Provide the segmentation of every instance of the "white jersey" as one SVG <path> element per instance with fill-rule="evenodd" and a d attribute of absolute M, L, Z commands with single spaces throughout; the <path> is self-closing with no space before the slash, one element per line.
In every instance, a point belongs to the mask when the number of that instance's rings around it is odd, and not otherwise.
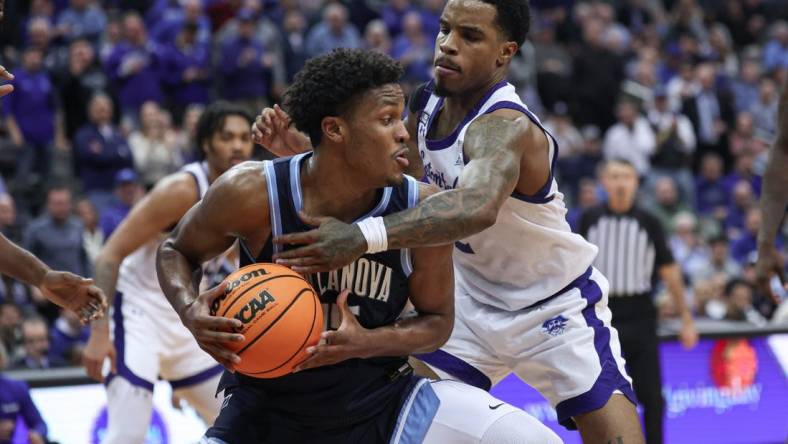
<path fill-rule="evenodd" d="M 120 268 L 117 284 L 117 291 L 124 294 L 127 301 L 173 316 L 177 319 L 177 316 L 164 295 L 159 285 L 156 268 L 156 255 L 157 249 L 163 239 L 164 232 L 162 235 L 148 242 L 136 250 L 124 259 Z M 203 198 L 209 187 L 207 162 L 194 162 L 184 166 L 181 171 L 192 175 L 198 187 L 199 199 Z"/>
<path fill-rule="evenodd" d="M 511 84 L 501 82 L 493 87 L 468 114 L 451 134 L 439 141 L 426 138 L 445 100 L 431 93 L 428 85 L 419 101 L 424 105 L 418 117 L 418 147 L 423 160 L 426 178 L 429 182 L 443 189 L 455 188 L 466 162 L 463 144 L 466 130 L 476 118 L 499 109 L 512 109 L 522 112 L 544 131 L 548 138 L 551 172 L 548 181 L 536 195 L 526 196 L 515 192 L 502 205 L 496 222 L 492 227 L 455 243 L 454 260 L 456 270 L 466 287 L 473 287 L 472 296 L 481 302 L 504 310 L 516 310 L 533 305 L 557 293 L 589 269 L 597 253 L 597 248 L 579 235 L 572 232 L 565 218 L 566 208 L 553 175 L 558 148 L 556 141 L 544 128 L 539 120 L 522 102 Z"/>

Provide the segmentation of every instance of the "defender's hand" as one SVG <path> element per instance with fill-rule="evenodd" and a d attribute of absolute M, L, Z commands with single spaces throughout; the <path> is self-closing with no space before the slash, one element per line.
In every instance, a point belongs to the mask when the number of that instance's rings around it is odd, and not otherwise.
<path fill-rule="evenodd" d="M 108 327 L 104 325 L 102 326 L 94 326 L 91 331 L 90 337 L 83 351 L 83 364 L 89 377 L 94 380 L 100 382 L 104 382 L 104 377 L 102 370 L 105 358 L 109 357 L 111 365 L 111 373 L 117 373 L 116 360 L 116 351 L 109 337 Z"/>
<path fill-rule="evenodd" d="M 279 157 L 291 156 L 303 152 L 311 150 L 311 145 L 309 139 L 301 133 L 293 126 L 290 116 L 277 105 L 272 108 L 265 108 L 257 117 L 252 127 L 252 137 L 254 142 L 265 147 L 270 152 Z"/>
<path fill-rule="evenodd" d="M 107 308 L 107 302 L 103 291 L 94 285 L 92 279 L 87 279 L 68 272 L 48 271 L 45 276 L 40 286 L 41 291 L 47 299 L 62 307 L 75 312 L 83 323 L 102 318 Z"/>
<path fill-rule="evenodd" d="M 312 217 L 300 212 L 300 219 L 307 224 L 318 228 L 305 232 L 289 234 L 277 237 L 272 242 L 279 244 L 292 244 L 305 246 L 275 254 L 272 259 L 278 264 L 290 267 L 293 271 L 306 274 L 334 270 L 351 263 L 363 255 L 367 248 L 367 243 L 360 229 L 354 224 L 348 224 L 329 217 Z"/>
<path fill-rule="evenodd" d="M 367 334 L 368 330 L 361 326 L 347 304 L 349 290 L 345 290 L 338 296 L 336 304 L 341 314 L 341 324 L 337 330 L 323 332 L 321 336 L 321 344 L 305 349 L 309 357 L 293 370 L 299 371 L 317 367 L 335 364 L 353 358 L 361 358 L 366 357 L 369 349 Z"/>
<path fill-rule="evenodd" d="M 240 342 L 244 340 L 243 335 L 231 332 L 243 326 L 239 320 L 216 316 L 211 316 L 210 308 L 214 300 L 224 294 L 226 284 L 221 284 L 201 294 L 191 303 L 187 307 L 181 315 L 182 322 L 190 331 L 202 349 L 229 370 L 233 371 L 236 364 L 240 362 L 240 357 L 228 349 L 225 344 L 231 342 Z"/>

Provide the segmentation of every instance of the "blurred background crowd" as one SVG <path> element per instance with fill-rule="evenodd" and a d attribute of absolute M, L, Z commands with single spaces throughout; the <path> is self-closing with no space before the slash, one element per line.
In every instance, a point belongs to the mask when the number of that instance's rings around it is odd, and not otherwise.
<path fill-rule="evenodd" d="M 392 55 L 405 66 L 405 92 L 430 79 L 435 37 L 444 0 L 14 0 L 6 2 L 5 18 L 0 26 L 0 63 L 15 73 L 14 92 L 0 101 L 0 231 L 41 258 L 53 268 L 91 276 L 92 262 L 102 245 L 131 208 L 157 180 L 196 158 L 194 126 L 205 104 L 220 98 L 245 105 L 253 115 L 266 105 L 276 103 L 305 60 L 338 47 L 368 48 Z M 641 179 L 639 203 L 657 214 L 669 236 L 669 245 L 687 283 L 687 300 L 695 316 L 767 325 L 777 304 L 756 289 L 754 272 L 761 174 L 777 129 L 778 94 L 788 74 L 788 3 L 783 0 L 622 0 L 606 1 L 532 0 L 533 20 L 530 37 L 511 65 L 510 80 L 559 141 L 558 176 L 570 210 L 566 218 L 574 226 L 583 210 L 605 201 L 598 179 L 598 165 L 606 158 L 625 158 L 634 165 Z M 0 353 L 7 368 L 45 368 L 79 362 L 80 348 L 89 335 L 75 317 L 46 302 L 37 290 L 0 276 Z M 675 315 L 670 298 L 656 296 L 661 317 Z"/>

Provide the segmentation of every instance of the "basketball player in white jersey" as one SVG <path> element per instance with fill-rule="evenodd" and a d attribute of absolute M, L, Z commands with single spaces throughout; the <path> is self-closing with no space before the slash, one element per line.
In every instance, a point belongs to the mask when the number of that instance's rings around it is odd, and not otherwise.
<path fill-rule="evenodd" d="M 204 153 L 205 160 L 187 165 L 180 171 L 165 177 L 133 209 L 104 245 L 96 261 L 95 270 L 96 283 L 110 298 L 111 320 L 93 322 L 90 338 L 84 352 L 84 363 L 89 377 L 107 383 L 108 411 L 108 432 L 103 444 L 129 444 L 142 443 L 148 430 L 152 409 L 152 393 L 154 385 L 159 378 L 169 381 L 178 398 L 186 400 L 207 423 L 212 423 L 218 413 L 220 401 L 215 398 L 215 392 L 222 369 L 208 354 L 201 350 L 163 295 L 158 283 L 155 266 L 156 250 L 164 233 L 173 228 L 188 210 L 204 196 L 210 184 L 231 167 L 249 159 L 253 148 L 248 129 L 252 119 L 241 109 L 225 103 L 215 103 L 206 109 L 198 122 L 197 135 L 198 148 Z M 110 358 L 111 370 L 107 378 L 102 374 L 105 358 Z"/>
<path fill-rule="evenodd" d="M 424 166 L 413 172 L 445 190 L 424 200 L 419 206 L 380 219 L 385 236 L 365 236 L 358 227 L 329 218 L 303 218 L 317 230 L 279 237 L 278 243 L 308 245 L 277 254 L 277 261 L 302 273 L 336 268 L 353 260 L 370 247 L 404 248 L 455 242 L 456 320 L 451 339 L 436 353 L 422 357 L 440 376 L 458 378 L 487 390 L 512 372 L 541 392 L 557 410 L 560 422 L 569 428 L 578 427 L 585 443 L 643 443 L 630 379 L 626 374 L 617 334 L 610 325 L 611 313 L 607 306 L 608 282 L 591 266 L 598 249 L 571 231 L 565 219 L 566 208 L 553 176 L 558 147 L 554 139 L 521 101 L 513 86 L 505 82 L 509 62 L 525 39 L 531 14 L 526 0 L 450 0 L 442 12 L 434 62 L 435 80 L 416 92 L 409 107 L 408 126 L 412 141 L 411 164 Z M 305 150 L 306 140 L 294 130 L 288 131 L 289 119 L 280 109 L 267 109 L 252 128 L 256 139 L 271 150 L 285 154 Z"/>

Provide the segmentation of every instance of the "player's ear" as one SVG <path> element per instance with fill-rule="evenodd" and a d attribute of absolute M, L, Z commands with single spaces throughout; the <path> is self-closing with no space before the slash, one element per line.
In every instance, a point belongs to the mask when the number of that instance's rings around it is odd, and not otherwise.
<path fill-rule="evenodd" d="M 325 137 L 335 143 L 341 143 L 345 141 L 346 129 L 343 124 L 342 119 L 337 117 L 326 117 L 321 121 L 321 126 L 324 136 Z"/>
<path fill-rule="evenodd" d="M 517 53 L 518 47 L 517 43 L 512 41 L 508 41 L 500 44 L 499 51 L 497 61 L 497 66 L 503 66 L 507 64 Z"/>

